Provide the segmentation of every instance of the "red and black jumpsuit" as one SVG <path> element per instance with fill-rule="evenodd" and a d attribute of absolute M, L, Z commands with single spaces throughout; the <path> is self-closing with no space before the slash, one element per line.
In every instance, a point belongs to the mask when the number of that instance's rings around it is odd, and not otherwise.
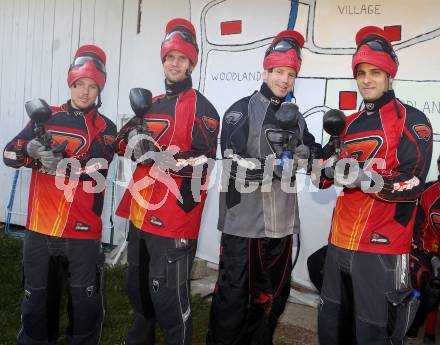
<path fill-rule="evenodd" d="M 412 283 L 422 294 L 422 301 L 429 297 L 424 295 L 430 293 L 427 289 L 427 285 L 429 281 L 433 276 L 431 261 L 432 258 L 439 255 L 440 231 L 440 180 L 428 183 L 420 198 L 415 222 L 413 240 L 413 245 L 410 257 L 410 264 Z M 424 303 L 422 302 L 412 326 L 416 331 L 423 323 L 426 317 L 425 334 L 434 337 L 435 333 L 438 310 L 430 312 L 423 308 Z"/>
<path fill-rule="evenodd" d="M 152 164 L 138 164 L 116 214 L 130 220 L 130 226 L 128 242 L 128 276 L 127 281 L 128 293 L 134 312 L 134 319 L 126 340 L 126 344 L 153 344 L 156 319 L 165 334 L 167 344 L 190 344 L 191 338 L 190 272 L 195 254 L 202 213 L 208 190 L 194 187 L 195 184 L 201 186 L 207 183 L 207 165 L 203 162 L 207 159 L 214 163 L 219 127 L 219 116 L 212 104 L 200 93 L 192 87 L 191 79 L 189 78 L 168 87 L 167 94 L 154 98 L 152 106 L 143 117 L 148 134 L 156 141 L 162 152 L 173 146 L 179 149 L 171 158 L 182 164 L 182 169 L 166 170 L 161 169 L 159 161 Z M 134 128 L 133 121 L 129 121 L 121 130 L 116 141 L 122 156 L 126 151 L 128 134 Z"/>
<path fill-rule="evenodd" d="M 376 102 L 366 102 L 366 108 L 348 117 L 342 137 L 346 148 L 343 155 L 355 159 L 362 169 L 370 159 L 380 159 L 368 166 L 384 181 L 383 189 L 375 192 L 365 192 L 359 188 L 344 188 L 342 193 L 338 196 L 334 210 L 324 272 L 324 280 L 321 295 L 322 303 L 319 309 L 319 338 L 321 344 L 338 344 L 344 331 L 340 320 L 346 319 L 341 314 L 341 300 L 348 300 L 354 302 L 354 310 L 357 344 L 388 344 L 389 338 L 393 339 L 393 343 L 401 343 L 409 325 L 405 324 L 415 302 L 412 298 L 409 277 L 409 255 L 418 198 L 424 189 L 424 184 L 430 165 L 432 150 L 432 128 L 426 116 L 416 109 L 402 103 L 395 98 L 393 91 L 388 91 Z M 332 184 L 334 180 L 323 177 L 320 187 L 325 188 Z M 351 299 L 341 299 L 345 291 L 350 291 Z M 392 321 L 388 313 L 391 309 L 396 310 Z M 394 321 L 394 328 L 391 332 L 387 326 Z"/>
<path fill-rule="evenodd" d="M 28 156 L 26 152 L 26 144 L 35 137 L 33 122 L 29 122 L 23 130 L 5 146 L 3 158 L 6 165 L 14 168 L 27 167 L 32 169 L 29 193 L 27 217 L 23 257 L 24 283 L 24 294 L 21 307 L 22 323 L 17 340 L 17 344 L 55 344 L 58 334 L 58 314 L 63 274 L 67 277 L 69 292 L 69 326 L 67 334 L 69 344 L 95 344 L 99 342 L 104 314 L 102 279 L 103 255 L 100 242 L 102 230 L 101 216 L 103 205 L 104 191 L 98 184 L 97 173 L 101 176 L 101 186 L 107 174 L 108 167 L 114 156 L 113 143 L 117 134 L 115 123 L 97 112 L 96 107 L 83 111 L 74 109 L 69 101 L 60 107 L 51 107 L 52 115 L 44 125 L 51 136 L 53 146 L 66 142 L 66 147 L 63 154 L 64 158 L 75 159 L 78 164 L 76 174 L 78 178 L 68 193 L 58 186 L 73 180 L 45 173 L 40 162 Z"/>

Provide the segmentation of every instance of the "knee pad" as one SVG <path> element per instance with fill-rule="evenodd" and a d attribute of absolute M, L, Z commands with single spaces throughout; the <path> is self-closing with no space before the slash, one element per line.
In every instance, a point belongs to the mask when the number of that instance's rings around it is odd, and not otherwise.
<path fill-rule="evenodd" d="M 351 308 L 332 301 L 322 296 L 318 314 L 318 330 L 319 340 L 321 345 L 346 344 L 351 344 L 353 340 L 355 331 L 354 330 L 354 316 Z M 351 301 L 347 301 L 344 303 L 352 303 Z"/>
<path fill-rule="evenodd" d="M 369 323 L 359 319 L 356 319 L 356 335 L 357 339 L 362 339 L 362 342 L 366 344 L 388 344 L 389 335 L 389 331 L 386 325 L 382 326 L 375 324 Z M 400 344 L 399 342 L 395 342 L 393 337 L 393 344 Z"/>
<path fill-rule="evenodd" d="M 388 301 L 389 308 L 388 323 L 388 335 L 392 340 L 394 344 L 403 344 L 403 339 L 414 319 L 419 305 L 419 301 L 412 289 L 408 288 L 402 290 L 386 293 L 386 297 Z"/>
<path fill-rule="evenodd" d="M 328 333 L 336 333 L 332 336 L 337 336 L 337 330 L 340 325 L 339 324 L 341 308 L 340 304 L 329 300 L 321 296 L 319 308 L 318 313 L 318 331 L 321 344 L 326 344 L 325 338 L 328 338 L 330 334 Z M 325 342 L 321 342 L 321 338 L 323 338 Z"/>
<path fill-rule="evenodd" d="M 18 336 L 26 343 L 32 340 L 47 341 L 55 341 L 58 334 L 58 304 L 52 305 L 48 297 L 47 289 L 37 289 L 27 288 L 24 292 L 21 306 L 22 324 L 22 330 Z M 47 310 L 51 308 L 55 310 Z"/>
<path fill-rule="evenodd" d="M 127 293 L 132 307 L 134 311 L 142 315 L 148 319 L 154 316 L 154 310 L 152 306 L 150 294 L 148 284 L 148 274 L 147 270 L 142 268 L 142 267 L 129 264 L 127 272 L 127 278 L 126 283 Z"/>
<path fill-rule="evenodd" d="M 79 335 L 83 335 L 93 333 L 99 328 L 100 330 L 105 311 L 104 310 L 103 294 L 98 281 L 86 286 L 74 287 L 70 287 L 70 330 L 70 334 Z"/>

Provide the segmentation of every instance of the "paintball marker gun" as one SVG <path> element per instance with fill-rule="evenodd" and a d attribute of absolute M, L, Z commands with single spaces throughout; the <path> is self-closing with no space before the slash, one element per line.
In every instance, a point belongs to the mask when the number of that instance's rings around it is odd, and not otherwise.
<path fill-rule="evenodd" d="M 51 150 L 55 153 L 62 153 L 67 145 L 67 141 L 58 144 L 52 149 L 52 138 L 50 134 L 46 130 L 44 125 L 49 119 L 52 113 L 52 112 L 47 102 L 39 98 L 38 98 L 25 102 L 25 108 L 27 113 L 30 118 L 35 124 L 34 131 L 38 140 L 49 150 Z"/>
<path fill-rule="evenodd" d="M 326 132 L 331 135 L 330 140 L 334 142 L 334 151 L 338 157 L 340 156 L 342 144 L 341 135 L 345 128 L 346 122 L 345 115 L 341 110 L 331 109 L 324 114 L 323 119 L 323 127 Z"/>
<path fill-rule="evenodd" d="M 149 90 L 142 88 L 132 88 L 129 94 L 129 98 L 131 107 L 135 114 L 135 123 L 138 134 L 143 134 L 148 135 L 148 127 L 144 124 L 143 115 L 148 111 L 152 104 L 152 94 Z M 139 144 L 142 148 L 142 152 L 147 152 L 149 146 L 147 140 L 141 140 Z"/>
<path fill-rule="evenodd" d="M 283 168 L 286 159 L 293 159 L 293 153 L 298 145 L 300 140 L 300 132 L 298 124 L 299 119 L 301 115 L 297 105 L 293 103 L 289 102 L 283 102 L 279 110 L 275 113 L 275 117 L 278 122 L 280 126 L 283 130 L 296 133 L 283 134 L 282 140 L 282 152 L 280 158 L 280 164 Z"/>
<path fill-rule="evenodd" d="M 129 98 L 131 107 L 135 114 L 136 118 L 136 124 L 141 133 L 146 133 L 146 129 L 143 122 L 143 115 L 148 111 L 151 106 L 152 102 L 152 95 L 150 91 L 146 89 L 140 88 L 132 88 L 129 94 Z"/>

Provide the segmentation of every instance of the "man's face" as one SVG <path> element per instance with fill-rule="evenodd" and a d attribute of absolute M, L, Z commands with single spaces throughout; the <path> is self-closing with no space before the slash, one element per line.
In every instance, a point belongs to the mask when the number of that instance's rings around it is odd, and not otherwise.
<path fill-rule="evenodd" d="M 388 91 L 391 80 L 386 72 L 373 65 L 365 63 L 362 63 L 357 66 L 356 71 L 356 80 L 358 88 L 364 100 L 372 102 L 380 98 L 384 93 Z"/>
<path fill-rule="evenodd" d="M 164 72 L 166 77 L 169 82 L 176 83 L 181 81 L 187 78 L 187 71 L 192 72 L 192 67 L 190 61 L 186 55 L 176 50 L 172 50 L 166 55 L 165 60 L 163 64 Z"/>
<path fill-rule="evenodd" d="M 71 102 L 73 107 L 80 110 L 87 109 L 95 103 L 99 90 L 98 86 L 94 80 L 90 78 L 80 78 L 70 87 L 71 93 Z"/>
<path fill-rule="evenodd" d="M 293 88 L 296 77 L 296 72 L 293 68 L 289 67 L 274 67 L 271 73 L 266 69 L 263 74 L 263 79 L 266 83 L 275 96 L 282 98 L 287 96 L 287 95 Z"/>

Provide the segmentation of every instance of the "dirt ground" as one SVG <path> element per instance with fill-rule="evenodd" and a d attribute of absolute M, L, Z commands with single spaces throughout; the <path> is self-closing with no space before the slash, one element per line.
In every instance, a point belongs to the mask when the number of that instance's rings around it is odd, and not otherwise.
<path fill-rule="evenodd" d="M 313 332 L 300 327 L 294 326 L 292 325 L 280 324 L 277 329 L 275 336 L 275 345 L 318 345 L 318 340 L 317 335 Z"/>

